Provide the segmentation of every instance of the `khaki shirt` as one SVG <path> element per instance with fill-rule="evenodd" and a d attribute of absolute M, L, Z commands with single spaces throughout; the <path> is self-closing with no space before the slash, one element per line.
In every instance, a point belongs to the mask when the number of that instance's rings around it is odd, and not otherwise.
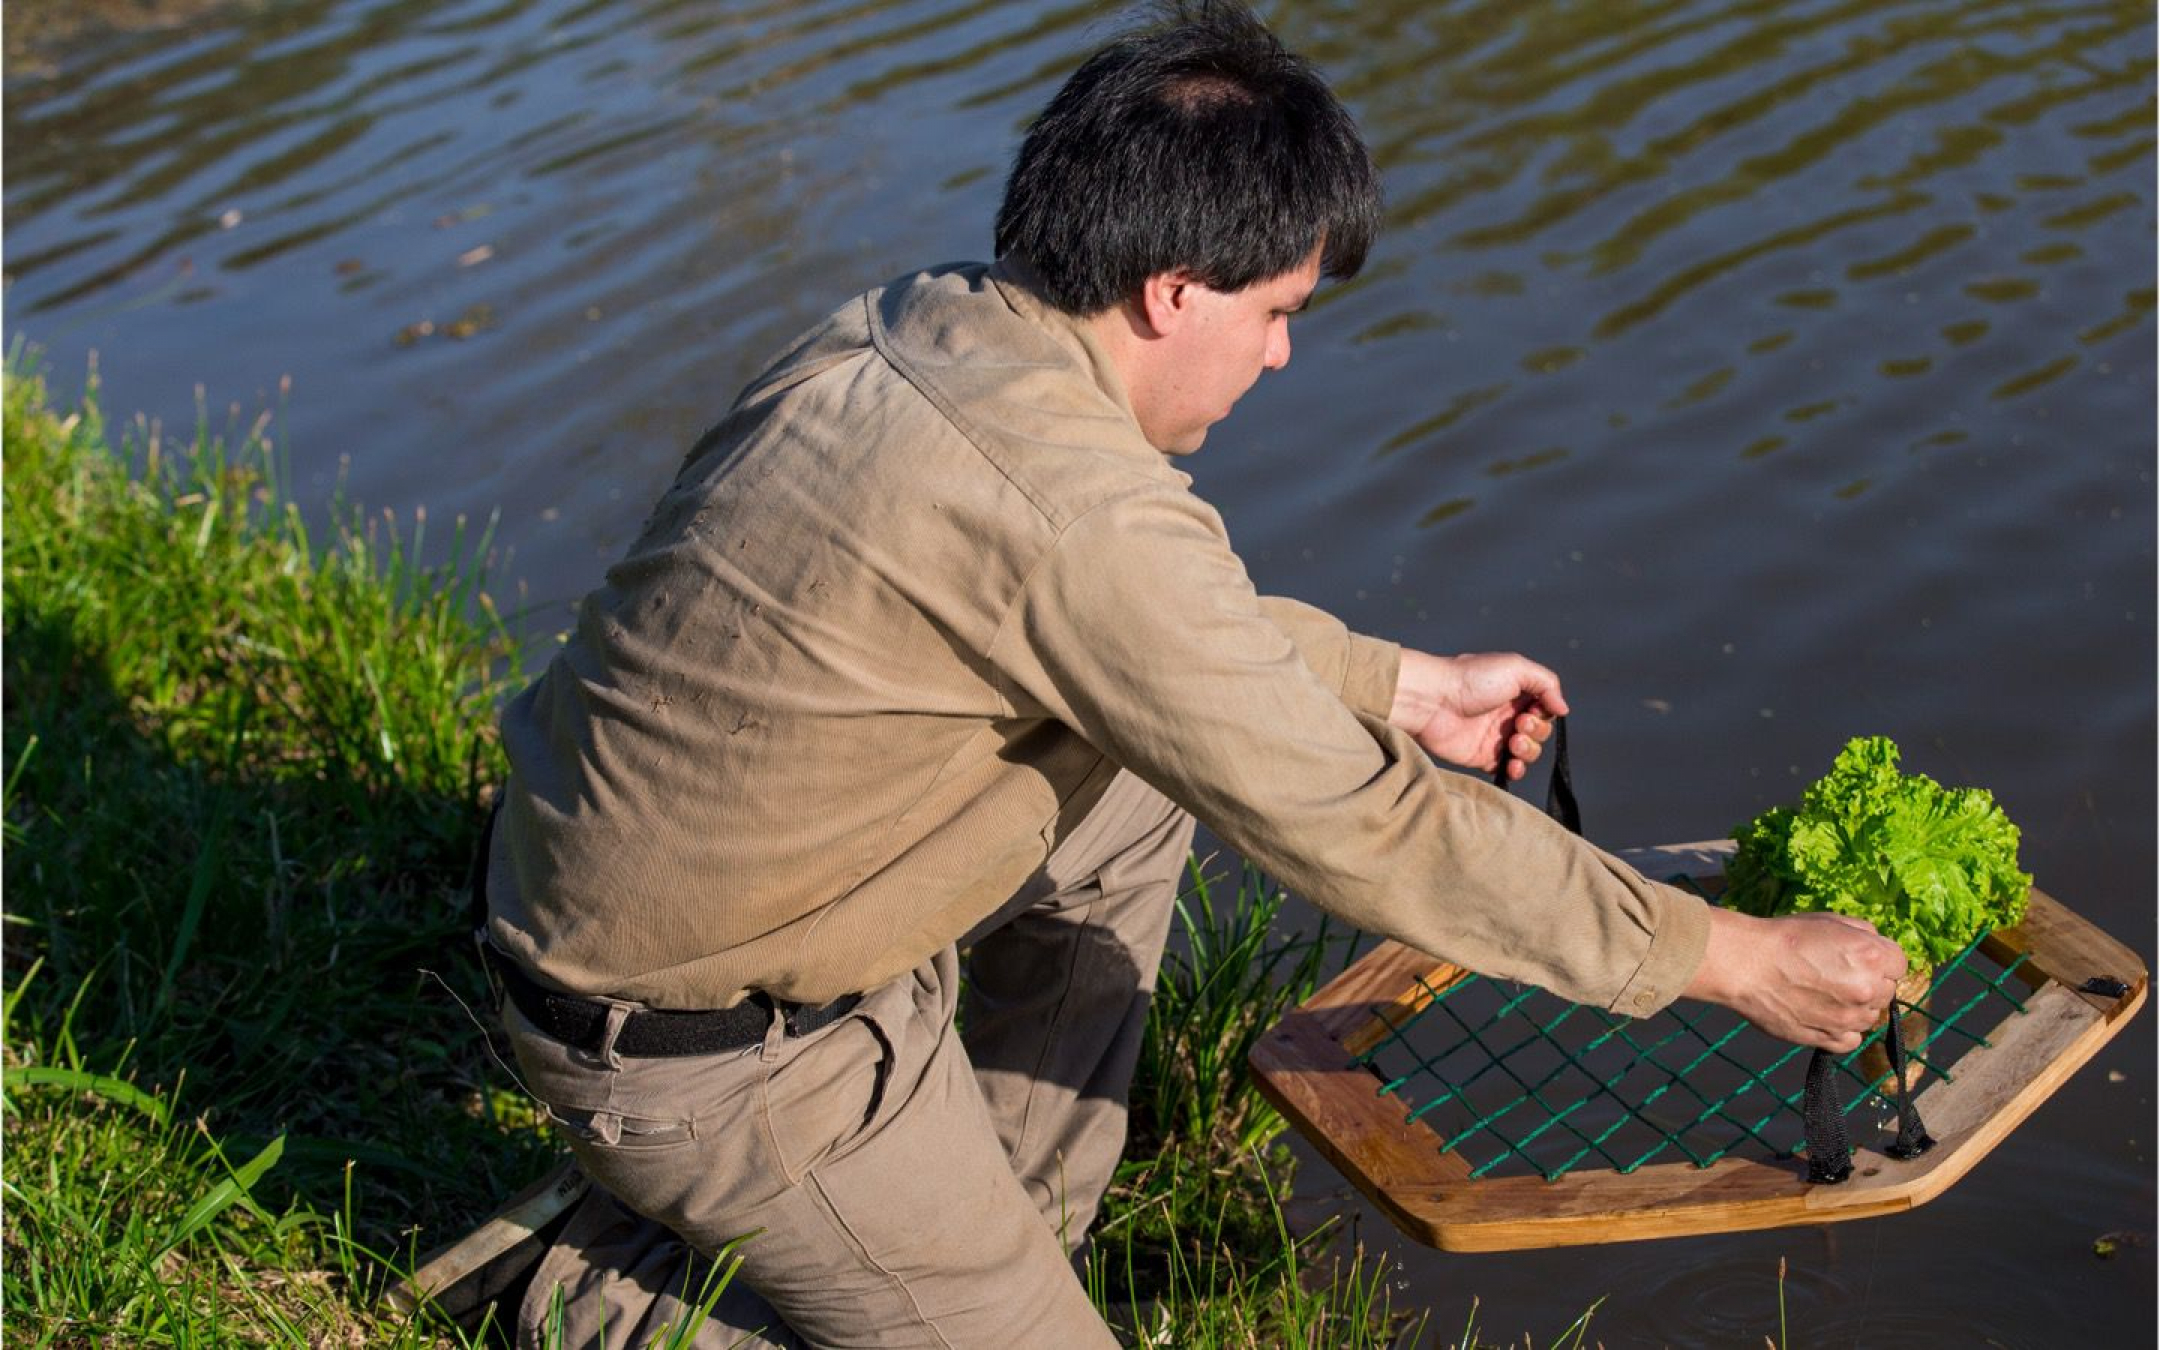
<path fill-rule="evenodd" d="M 699 442 L 544 674 L 508 706 L 502 721 L 511 770 L 490 878 L 493 941 L 561 988 L 679 1009 L 727 1006 L 754 988 L 811 1004 L 887 982 L 956 940 L 1015 891 L 1125 765 L 1322 910 L 1468 967 L 1639 1016 L 1668 1002 L 1696 970 L 1709 930 L 1701 901 L 1641 876 L 1490 785 L 1442 768 L 1388 722 L 1399 652 L 1303 604 L 1257 596 L 1215 513 L 1140 432 L 1118 375 L 1084 327 L 1044 304 L 1006 268 L 971 265 L 923 273 L 851 301 L 782 356 Z"/>

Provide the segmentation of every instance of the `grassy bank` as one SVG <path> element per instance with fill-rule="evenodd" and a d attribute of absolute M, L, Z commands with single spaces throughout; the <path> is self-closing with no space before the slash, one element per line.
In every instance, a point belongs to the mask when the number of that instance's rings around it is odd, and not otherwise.
<path fill-rule="evenodd" d="M 518 674 L 521 653 L 482 590 L 483 539 L 342 511 L 327 532 L 313 532 L 281 490 L 268 422 L 199 427 L 178 447 L 141 425 L 112 436 L 95 403 L 57 413 L 33 371 L 12 359 L 5 376 L 5 1325 L 9 1344 L 462 1344 L 457 1332 L 377 1312 L 384 1283 L 547 1168 L 558 1149 L 488 1050 L 482 986 L 461 932 L 462 884 L 489 786 L 501 775 L 491 710 Z M 1197 890 L 1185 910 L 1186 951 L 1165 971 L 1136 1098 L 1135 1142 L 1101 1222 L 1090 1282 L 1112 1318 L 1151 1345 L 1380 1345 L 1397 1333 L 1374 1265 L 1326 1266 L 1291 1236 L 1274 1203 L 1281 1125 L 1242 1082 L 1243 1047 L 1319 973 L 1320 946 L 1273 933 L 1274 899 L 1253 879 L 1234 896 Z"/>
<path fill-rule="evenodd" d="M 145 429 L 115 453 L 94 402 L 57 417 L 37 381 L 12 362 L 5 385 L 7 1337 L 70 1344 L 348 1336 L 373 1344 L 429 1340 L 367 1312 L 387 1257 L 438 1239 L 532 1174 L 550 1151 L 451 997 L 477 1002 L 478 985 L 457 937 L 458 892 L 497 755 L 486 730 L 514 649 L 477 590 L 476 540 L 436 569 L 417 565 L 422 529 L 353 520 L 317 539 L 279 492 L 265 423 L 198 432 L 176 450 Z"/>

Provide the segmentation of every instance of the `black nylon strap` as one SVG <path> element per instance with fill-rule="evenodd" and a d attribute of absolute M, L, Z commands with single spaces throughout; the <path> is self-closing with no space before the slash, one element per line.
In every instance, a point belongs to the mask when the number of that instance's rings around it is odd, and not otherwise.
<path fill-rule="evenodd" d="M 1844 1117 L 1833 1100 L 1835 1064 L 1830 1052 L 1817 1048 L 1808 1064 L 1803 1109 L 1803 1118 L 1808 1167 L 1807 1181 L 1818 1184 L 1836 1184 L 1845 1181 L 1852 1172 L 1851 1150 Z"/>
<path fill-rule="evenodd" d="M 1828 1052 L 1817 1048 L 1810 1059 L 1803 1103 L 1803 1121 L 1810 1183 L 1835 1184 L 1846 1180 L 1852 1172 L 1851 1151 L 1844 1116 L 1835 1103 L 1834 1057 Z M 1903 1042 L 1901 1003 L 1892 997 L 1884 1036 L 1891 1072 L 1883 1087 L 1897 1109 L 1899 1124 L 1897 1139 L 1884 1150 L 1887 1156 L 1902 1161 L 1918 1157 L 1935 1146 L 1915 1106 L 1906 1079 L 1907 1056 Z"/>
<path fill-rule="evenodd" d="M 1581 817 L 1572 784 L 1565 715 L 1554 719 L 1552 740 L 1553 758 L 1547 793 L 1546 812 L 1554 819 L 1579 837 L 1582 833 Z"/>
<path fill-rule="evenodd" d="M 1890 1082 L 1896 1085 L 1894 1098 L 1899 1118 L 1899 1130 L 1896 1140 L 1885 1150 L 1889 1157 L 1902 1161 L 1917 1157 L 1932 1148 L 1935 1142 L 1927 1132 L 1914 1103 L 1907 1083 L 1906 1066 L 1907 1062 L 1898 1000 L 1894 996 L 1891 1002 L 1890 1024 L 1886 1034 L 1891 1070 Z"/>
<path fill-rule="evenodd" d="M 1546 814 L 1578 837 L 1583 833 L 1579 809 L 1572 785 L 1565 716 L 1552 718 L 1553 733 L 1550 742 L 1552 758 L 1545 806 Z M 1494 784 L 1504 790 L 1513 790 L 1507 775 L 1508 757 L 1503 746 L 1500 761 L 1494 772 Z"/>

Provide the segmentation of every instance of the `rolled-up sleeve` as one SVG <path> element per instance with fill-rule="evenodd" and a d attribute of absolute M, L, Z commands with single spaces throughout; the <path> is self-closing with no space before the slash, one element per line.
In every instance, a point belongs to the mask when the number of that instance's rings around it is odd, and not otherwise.
<path fill-rule="evenodd" d="M 1405 734 L 1387 724 L 1399 651 L 1391 644 L 1353 637 L 1316 609 L 1257 596 L 1212 510 L 1189 493 L 1167 490 L 1121 496 L 1072 520 L 1028 577 L 989 652 L 1013 706 L 1059 720 L 1202 819 L 1223 839 L 1328 913 L 1491 976 L 1532 981 L 1572 999 L 1637 1017 L 1668 1004 L 1692 976 L 1707 943 L 1708 917 L 1699 899 L 1648 879 L 1488 783 L 1438 768 Z"/>

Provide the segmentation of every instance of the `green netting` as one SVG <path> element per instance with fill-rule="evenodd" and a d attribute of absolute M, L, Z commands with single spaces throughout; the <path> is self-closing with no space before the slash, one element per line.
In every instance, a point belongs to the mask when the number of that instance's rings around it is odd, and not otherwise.
<path fill-rule="evenodd" d="M 1537 1173 L 1551 1181 L 1580 1166 L 1600 1164 L 1626 1174 L 1658 1160 L 1707 1166 L 1729 1155 L 1787 1158 L 1803 1150 L 1801 1108 L 1808 1051 L 1764 1035 L 1725 1009 L 1684 1002 L 1641 1021 L 1564 1000 L 1541 989 L 1471 976 L 1444 989 L 1425 988 L 1432 1000 L 1356 1061 L 1380 1078 L 1380 1094 L 1394 1097 L 1472 1165 L 1474 1175 Z M 2024 956 L 2003 967 L 1984 955 L 1977 940 L 1936 972 L 1930 988 L 1905 1020 L 1907 1056 L 1924 1068 L 1926 1082 L 1953 1079 L 1956 1063 L 2008 1015 L 2025 1011 L 2026 983 L 2011 978 Z M 1861 1066 L 1884 1033 L 1838 1060 L 1848 1127 L 1856 1147 L 1881 1130 L 1895 1131 L 1894 1108 L 1880 1093 L 1888 1068 L 1871 1077 Z"/>

